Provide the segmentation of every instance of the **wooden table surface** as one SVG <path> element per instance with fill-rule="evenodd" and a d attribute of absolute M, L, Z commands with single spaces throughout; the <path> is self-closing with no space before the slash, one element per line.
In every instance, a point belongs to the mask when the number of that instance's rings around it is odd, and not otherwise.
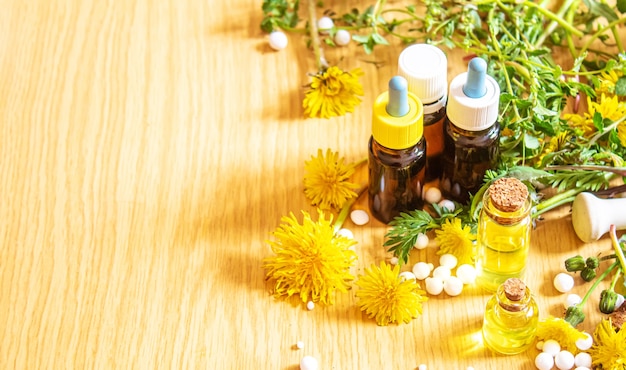
<path fill-rule="evenodd" d="M 298 369 L 300 359 L 307 354 L 318 358 L 321 369 L 414 369 L 425 363 L 429 369 L 503 369 L 533 369 L 534 349 L 514 357 L 496 355 L 483 348 L 480 331 L 487 294 L 471 286 L 459 297 L 435 296 L 424 304 L 424 315 L 407 324 L 379 327 L 358 310 L 354 290 L 336 295 L 336 304 L 311 310 L 271 298 L 261 261 L 272 253 L 266 241 L 288 213 L 315 212 L 303 195 L 304 164 L 319 148 L 336 150 L 350 162 L 367 156 L 372 102 L 395 73 L 400 46 L 381 48 L 370 56 L 355 46 L 326 52 L 328 59 L 347 69 L 362 67 L 365 97 L 354 113 L 330 120 L 304 119 L 301 107 L 304 86 L 315 67 L 303 37 L 289 35 L 290 47 L 278 53 L 270 49 L 260 27 L 260 1 L 245 0 L 219 1 L 164 0 L 82 1 L 33 0 L 28 2 L 1 1 L 0 10 L 0 369 Z M 553 212 L 533 231 L 527 283 L 534 291 L 542 316 L 562 316 L 564 296 L 553 289 L 552 277 L 563 270 L 563 260 L 575 254 L 589 255 L 611 247 L 608 238 L 585 245 L 574 235 L 567 207 Z M 374 220 L 363 227 L 346 222 L 356 237 L 358 258 L 355 273 L 390 256 L 381 245 L 388 227 Z M 448 51 L 450 79 L 465 68 L 462 52 Z M 413 252 L 407 269 L 420 259 L 437 263 L 433 241 L 427 250 Z M 588 319 L 582 327 L 590 331 L 599 320 L 594 296 L 587 307 Z M 587 289 L 579 284 L 573 290 L 582 295 Z M 354 207 L 366 210 L 364 197 Z M 295 349 L 296 341 L 304 341 L 305 349 Z"/>

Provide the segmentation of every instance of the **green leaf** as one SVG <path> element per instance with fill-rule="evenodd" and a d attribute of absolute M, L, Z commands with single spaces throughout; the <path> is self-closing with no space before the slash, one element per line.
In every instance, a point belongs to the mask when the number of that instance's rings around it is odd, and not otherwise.
<path fill-rule="evenodd" d="M 614 21 L 619 19 L 615 12 L 608 4 L 596 1 L 586 0 L 584 2 L 588 7 L 591 13 L 598 16 L 603 17 L 610 22 Z"/>
<path fill-rule="evenodd" d="M 615 85 L 615 94 L 619 96 L 626 96 L 626 76 L 621 76 L 617 81 Z"/>
<path fill-rule="evenodd" d="M 622 13 L 626 13 L 626 0 L 617 0 L 616 5 L 618 10 Z"/>
<path fill-rule="evenodd" d="M 389 42 L 381 35 L 377 33 L 375 33 L 371 35 L 372 41 L 373 39 L 374 44 L 385 45 L 389 45 Z"/>
<path fill-rule="evenodd" d="M 535 137 L 526 133 L 525 135 L 524 133 L 524 144 L 526 148 L 533 150 L 537 149 L 540 147 L 540 143 L 538 139 Z"/>

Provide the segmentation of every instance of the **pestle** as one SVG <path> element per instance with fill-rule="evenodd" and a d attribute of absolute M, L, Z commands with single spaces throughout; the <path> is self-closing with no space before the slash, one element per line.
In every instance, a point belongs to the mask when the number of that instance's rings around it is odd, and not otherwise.
<path fill-rule="evenodd" d="M 597 240 L 609 231 L 610 225 L 615 225 L 617 230 L 622 230 L 626 229 L 626 198 L 601 199 L 590 193 L 586 192 L 582 192 L 577 195 L 573 202 L 572 209 L 572 221 L 574 229 L 578 237 L 585 243 Z"/>

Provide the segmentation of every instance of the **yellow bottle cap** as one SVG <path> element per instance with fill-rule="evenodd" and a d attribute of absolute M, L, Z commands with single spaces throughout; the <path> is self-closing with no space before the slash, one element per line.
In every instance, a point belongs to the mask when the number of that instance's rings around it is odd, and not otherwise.
<path fill-rule="evenodd" d="M 389 114 L 387 107 L 389 103 L 389 92 L 387 91 L 379 95 L 374 103 L 372 122 L 372 136 L 379 144 L 390 149 L 406 149 L 418 143 L 423 135 L 423 105 L 416 95 L 407 91 L 406 102 L 409 108 L 407 113 L 401 116 L 396 116 Z"/>

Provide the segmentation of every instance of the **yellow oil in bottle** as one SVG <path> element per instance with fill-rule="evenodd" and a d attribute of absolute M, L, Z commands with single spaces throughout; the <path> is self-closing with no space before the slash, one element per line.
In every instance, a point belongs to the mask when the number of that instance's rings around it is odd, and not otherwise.
<path fill-rule="evenodd" d="M 497 194 L 502 191 L 503 184 L 496 181 L 487 191 L 483 199 L 483 208 L 479 218 L 477 239 L 478 251 L 476 263 L 478 284 L 489 291 L 495 291 L 506 279 L 515 277 L 522 278 L 524 274 L 530 243 L 531 222 L 530 215 L 531 202 L 525 185 L 516 179 L 499 179 L 507 180 L 506 189 L 513 189 L 518 193 L 517 200 L 506 191 L 502 194 Z M 517 204 L 502 204 L 510 201 Z"/>
<path fill-rule="evenodd" d="M 487 347 L 501 354 L 511 355 L 523 352 L 533 344 L 536 334 L 538 322 L 538 307 L 529 290 L 520 279 L 509 279 L 500 285 L 495 295 L 491 297 L 486 306 L 482 330 L 484 342 Z M 517 293 L 513 295 L 506 293 L 508 283 L 516 286 Z"/>

